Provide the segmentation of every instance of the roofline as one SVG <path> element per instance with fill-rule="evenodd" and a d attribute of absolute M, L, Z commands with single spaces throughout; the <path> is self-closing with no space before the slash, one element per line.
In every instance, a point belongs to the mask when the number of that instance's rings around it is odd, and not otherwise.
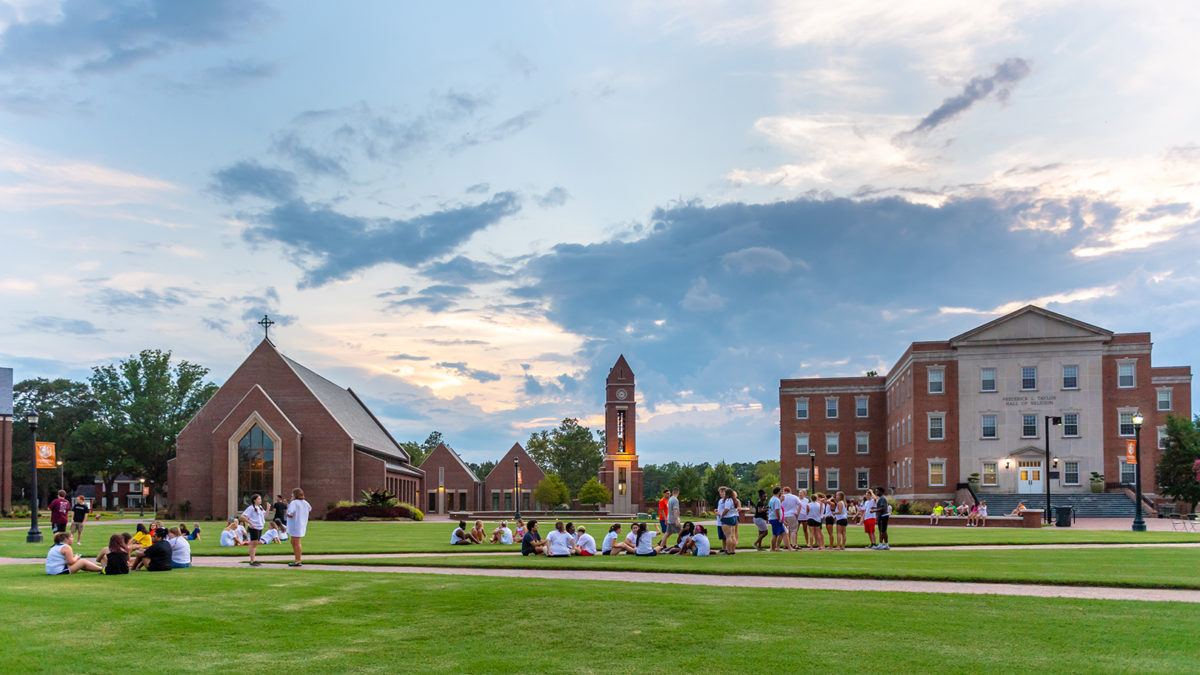
<path fill-rule="evenodd" d="M 384 433 L 397 449 L 403 456 L 407 462 L 411 465 L 411 457 L 403 448 L 383 425 L 370 409 L 357 395 L 351 388 L 347 387 L 346 390 L 370 417 L 375 423 Z"/>
<path fill-rule="evenodd" d="M 547 473 L 545 468 L 543 467 L 535 460 L 532 457 L 520 442 L 516 442 L 501 456 L 500 460 L 501 460 L 515 449 L 519 449 L 529 460 L 532 464 L 538 468 L 543 474 Z M 488 480 L 495 471 L 499 469 L 501 465 L 500 461 L 497 461 L 497 463 L 488 474 L 485 478 L 484 483 Z"/>
<path fill-rule="evenodd" d="M 1039 306 L 1030 304 L 985 323 L 952 338 L 948 342 L 952 345 L 961 342 L 972 336 L 1025 313 L 1035 312 L 1101 335 L 1111 339 L 1114 332 L 1047 309 Z"/>
<path fill-rule="evenodd" d="M 255 389 L 261 390 L 268 401 L 298 436 L 302 436 L 302 433 L 284 412 L 279 407 L 265 390 L 256 382 L 230 410 L 228 414 L 216 425 L 213 428 L 213 433 L 225 423 L 229 419 L 232 414 L 246 399 Z"/>
<path fill-rule="evenodd" d="M 311 389 L 302 376 L 298 373 L 293 365 L 293 361 L 275 349 L 273 343 L 270 343 L 275 352 L 299 381 L 302 385 L 321 406 L 335 423 L 351 441 L 352 447 L 355 443 L 354 436 L 349 431 L 332 412 L 315 392 Z M 264 339 L 264 341 L 270 342 Z"/>
<path fill-rule="evenodd" d="M 420 466 L 422 467 L 438 449 L 444 447 L 450 454 L 476 483 L 481 483 L 480 479 L 476 476 L 473 470 L 467 465 L 453 448 L 443 442 L 439 442 L 439 445 L 428 455 L 424 458 Z"/>
<path fill-rule="evenodd" d="M 215 397 L 217 392 L 213 392 L 215 393 L 200 407 L 180 430 L 176 435 L 176 440 L 204 410 Z M 243 360 L 230 374 L 231 376 L 240 370 L 253 355 L 261 345 L 261 341 Z M 274 350 L 274 345 L 265 339 L 263 341 L 271 345 Z M 218 392 L 224 385 L 224 383 L 218 387 Z M 224 382 L 228 382 L 228 377 Z"/>

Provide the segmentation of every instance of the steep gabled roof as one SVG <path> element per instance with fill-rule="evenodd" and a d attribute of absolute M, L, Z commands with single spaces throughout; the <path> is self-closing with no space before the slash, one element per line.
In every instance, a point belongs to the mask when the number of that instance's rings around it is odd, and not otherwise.
<path fill-rule="evenodd" d="M 343 388 L 281 353 L 279 355 L 311 392 L 322 404 L 351 437 L 355 445 L 364 449 L 409 462 L 409 456 L 400 446 L 352 390 Z"/>
<path fill-rule="evenodd" d="M 632 384 L 634 377 L 633 372 L 631 368 L 622 353 L 611 368 L 606 380 L 607 385 L 619 382 Z"/>
<path fill-rule="evenodd" d="M 518 441 L 505 453 L 485 478 L 485 481 L 490 481 L 494 473 L 499 470 L 511 470 L 508 466 L 507 459 L 515 453 L 522 462 L 527 462 L 533 467 L 535 467 L 544 474 L 546 473 L 544 468 L 538 465 Z"/>
<path fill-rule="evenodd" d="M 456 451 L 443 443 L 439 443 L 435 450 L 428 455 L 422 462 L 420 466 L 423 470 L 425 463 L 429 462 L 432 457 L 440 451 L 444 451 L 454 459 L 474 482 L 481 482 L 470 467 L 463 461 Z"/>

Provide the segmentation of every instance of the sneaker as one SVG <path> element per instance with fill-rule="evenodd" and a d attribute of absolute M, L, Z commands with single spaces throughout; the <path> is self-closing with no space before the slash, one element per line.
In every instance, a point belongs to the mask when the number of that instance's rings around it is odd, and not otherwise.
<path fill-rule="evenodd" d="M 253 561 L 248 564 L 253 567 L 258 567 L 263 565 L 260 561 Z"/>
<path fill-rule="evenodd" d="M 288 567 L 302 567 L 302 563 L 293 561 L 288 563 Z"/>
<path fill-rule="evenodd" d="M 890 546 L 887 544 L 883 544 L 876 550 L 890 550 Z"/>

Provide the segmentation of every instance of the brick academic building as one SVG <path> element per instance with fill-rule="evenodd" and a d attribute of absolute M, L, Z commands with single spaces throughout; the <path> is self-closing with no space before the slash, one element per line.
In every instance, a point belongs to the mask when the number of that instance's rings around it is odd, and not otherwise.
<path fill-rule="evenodd" d="M 784 379 L 780 383 L 782 484 L 827 491 L 841 489 L 850 494 L 862 493 L 867 487 L 884 486 L 901 499 L 940 499 L 954 496 L 958 485 L 979 474 L 979 493 L 1043 495 L 1047 479 L 1056 494 L 1089 492 L 1092 472 L 1102 474 L 1109 489 L 1133 483 L 1135 466 L 1126 463 L 1126 441 L 1134 437 L 1133 415 L 1143 413 L 1141 481 L 1147 494 L 1155 493 L 1155 471 L 1167 415 L 1191 417 L 1191 371 L 1189 366 L 1153 366 L 1150 333 L 1116 333 L 1034 306 L 1028 306 L 945 341 L 912 343 L 886 376 Z M 1044 466 L 1048 428 L 1052 467 Z M 1048 425 L 1046 417 L 1061 417 L 1061 425 Z M 815 485 L 810 485 L 810 467 L 815 470 Z"/>

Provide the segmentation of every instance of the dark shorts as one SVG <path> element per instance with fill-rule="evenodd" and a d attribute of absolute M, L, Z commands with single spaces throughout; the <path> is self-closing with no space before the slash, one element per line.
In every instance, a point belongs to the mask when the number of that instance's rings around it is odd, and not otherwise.
<path fill-rule="evenodd" d="M 664 518 L 659 520 L 660 526 L 660 532 L 665 531 L 666 531 L 667 526 L 667 522 Z"/>
<path fill-rule="evenodd" d="M 564 557 L 562 558 L 570 557 L 570 554 L 554 554 L 552 555 L 547 556 L 550 557 Z"/>
<path fill-rule="evenodd" d="M 835 521 L 835 520 L 832 516 L 828 516 L 824 518 L 824 523 L 827 525 L 833 525 Z"/>
<path fill-rule="evenodd" d="M 720 519 L 720 524 L 724 526 L 738 526 L 738 516 L 731 516 L 729 517 L 725 517 Z"/>
<path fill-rule="evenodd" d="M 261 540 L 262 530 L 253 528 L 248 528 L 249 541 L 257 541 Z"/>
<path fill-rule="evenodd" d="M 820 521 L 815 519 L 808 519 L 806 522 L 809 527 L 817 528 L 819 529 L 821 525 Z"/>
<path fill-rule="evenodd" d="M 55 533 L 65 532 L 67 528 L 67 523 L 63 522 L 64 523 L 52 523 L 52 532 Z"/>
<path fill-rule="evenodd" d="M 71 573 L 69 568 L 65 567 L 62 571 L 57 574 L 60 575 L 68 575 Z"/>
<path fill-rule="evenodd" d="M 656 551 L 652 551 L 648 553 L 636 553 L 636 556 L 645 557 L 649 557 L 658 555 Z"/>
<path fill-rule="evenodd" d="M 840 527 L 846 527 L 848 523 L 848 519 L 842 518 L 836 520 L 836 524 Z"/>
<path fill-rule="evenodd" d="M 783 535 L 786 531 L 782 523 L 778 520 L 770 520 L 769 523 L 771 527 L 772 536 L 779 536 Z"/>
<path fill-rule="evenodd" d="M 603 551 L 602 550 L 601 555 L 607 556 L 611 554 L 611 550 L 606 550 L 608 551 Z"/>

